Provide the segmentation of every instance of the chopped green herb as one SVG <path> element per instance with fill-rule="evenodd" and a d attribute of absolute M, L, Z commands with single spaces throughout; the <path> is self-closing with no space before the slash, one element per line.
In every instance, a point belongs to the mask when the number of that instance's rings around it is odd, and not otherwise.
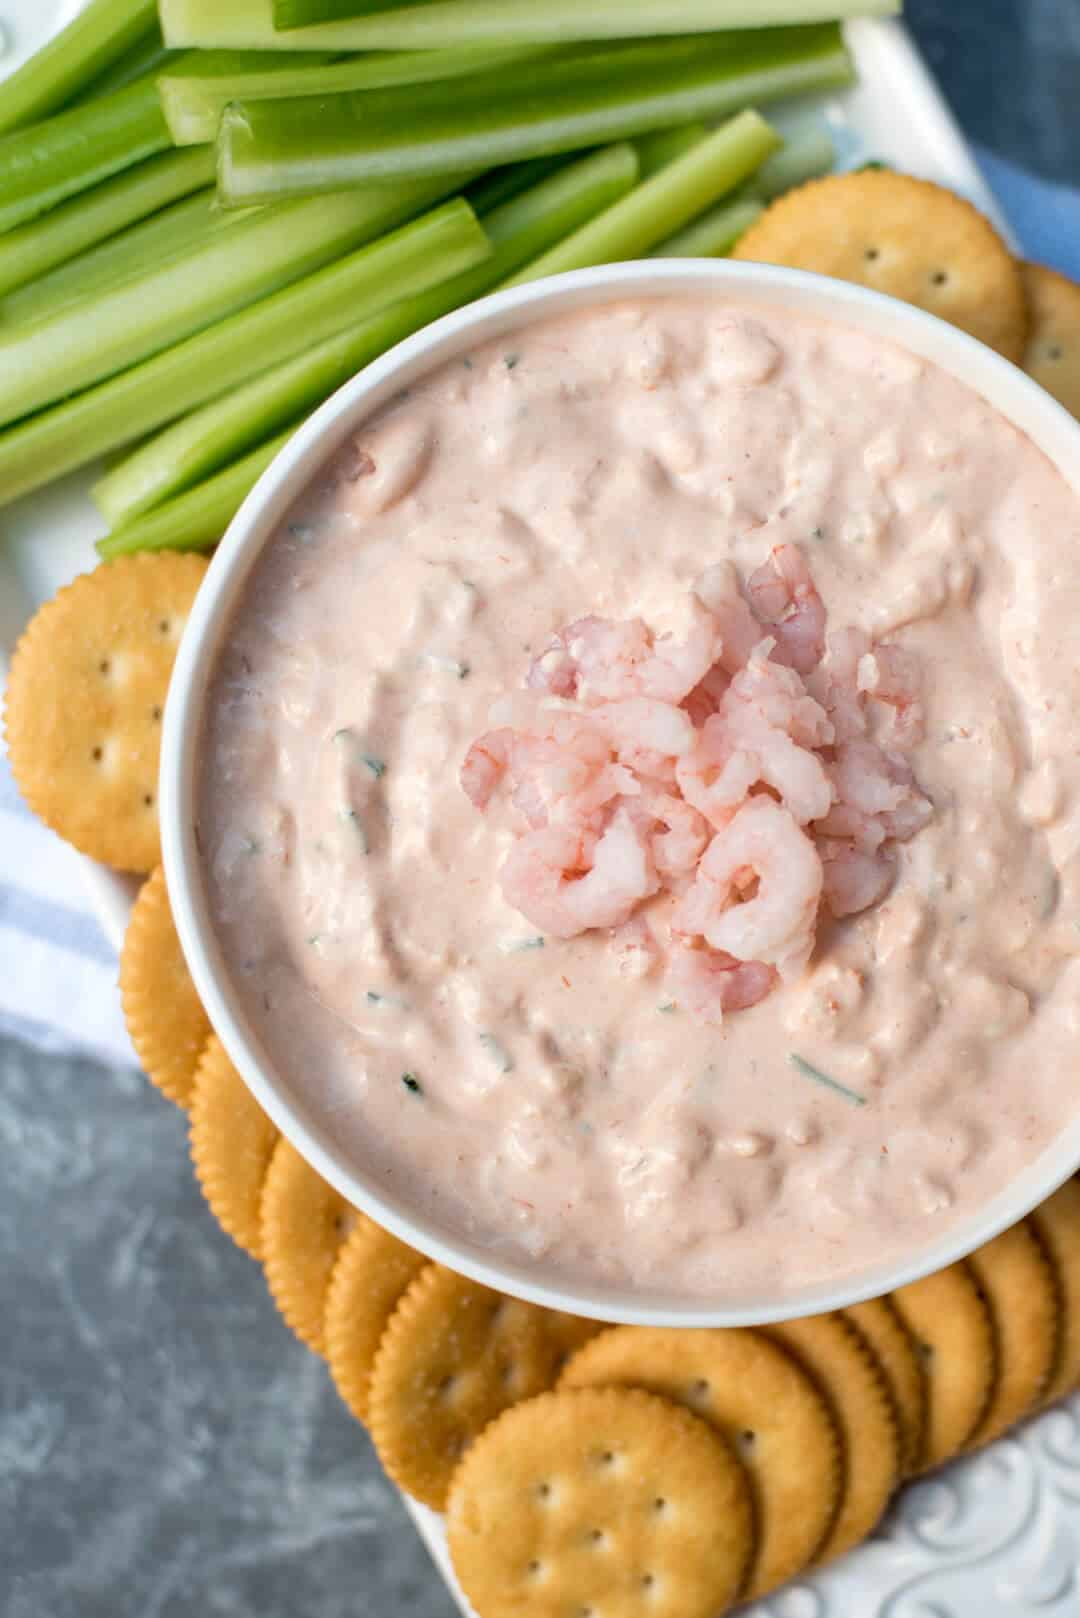
<path fill-rule="evenodd" d="M 416 1075 L 410 1072 L 407 1072 L 402 1075 L 401 1081 L 405 1088 L 415 1095 L 423 1095 L 423 1088 Z"/>
<path fill-rule="evenodd" d="M 500 952 L 504 954 L 509 954 L 541 949 L 545 947 L 546 941 L 542 935 L 528 938 L 502 940 L 499 946 Z"/>
<path fill-rule="evenodd" d="M 470 674 L 470 667 L 468 663 L 439 654 L 424 654 L 423 660 L 434 668 L 453 675 L 459 679 L 463 680 Z"/>
<path fill-rule="evenodd" d="M 350 807 L 346 807 L 339 810 L 339 818 L 343 824 L 349 825 L 354 829 L 364 854 L 369 853 L 369 845 L 367 835 L 362 821 L 356 810 Z"/>
<path fill-rule="evenodd" d="M 288 530 L 290 536 L 304 543 L 310 542 L 315 536 L 315 529 L 309 525 L 298 523 L 289 523 Z"/>
<path fill-rule="evenodd" d="M 662 1014 L 671 1014 L 677 1012 L 678 1008 L 677 1004 L 672 1001 L 668 1001 L 661 1004 L 657 1007 L 658 1012 Z"/>
<path fill-rule="evenodd" d="M 855 172 L 879 171 L 888 170 L 891 166 L 883 160 L 877 159 L 865 161 Z"/>
<path fill-rule="evenodd" d="M 366 1002 L 372 1006 L 378 1006 L 394 1010 L 407 1010 L 407 1002 L 400 997 L 382 994 L 378 992 L 368 990 L 365 996 Z"/>
<path fill-rule="evenodd" d="M 826 538 L 826 534 L 824 528 L 820 527 L 816 527 L 812 532 L 811 537 L 815 540 L 822 541 Z"/>
<path fill-rule="evenodd" d="M 358 761 L 364 765 L 371 773 L 375 779 L 380 779 L 386 770 L 386 765 L 382 760 L 363 749 L 354 731 L 346 726 L 333 734 L 333 742 L 341 747 L 347 745 L 356 747 Z"/>
<path fill-rule="evenodd" d="M 462 362 L 463 366 L 468 370 L 472 370 L 474 368 L 473 361 L 470 356 L 464 356 Z"/>
<path fill-rule="evenodd" d="M 513 1070 L 514 1063 L 512 1058 L 505 1048 L 494 1035 L 485 1033 L 479 1036 L 480 1043 L 485 1049 L 497 1066 L 500 1072 L 505 1074 Z"/>
<path fill-rule="evenodd" d="M 820 1070 L 795 1053 L 789 1053 L 789 1060 L 804 1076 L 840 1095 L 851 1104 L 861 1107 L 867 1103 L 865 1098 Z"/>
<path fill-rule="evenodd" d="M 256 837 L 248 835 L 244 837 L 242 846 L 244 853 L 250 856 L 254 856 L 261 852 L 261 845 Z"/>
<path fill-rule="evenodd" d="M 516 353 L 511 353 L 504 356 L 504 363 L 507 370 L 512 370 L 516 368 L 520 361 L 520 355 Z"/>

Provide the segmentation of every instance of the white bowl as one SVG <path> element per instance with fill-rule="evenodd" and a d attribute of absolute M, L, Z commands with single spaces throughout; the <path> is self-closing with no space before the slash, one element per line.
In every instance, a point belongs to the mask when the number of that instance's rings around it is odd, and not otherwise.
<path fill-rule="evenodd" d="M 305 1158 L 353 1204 L 414 1248 L 491 1287 L 543 1304 L 611 1321 L 689 1326 L 751 1324 L 833 1309 L 887 1291 L 959 1259 L 1026 1214 L 1080 1166 L 1080 1114 L 1033 1163 L 974 1213 L 949 1225 L 941 1237 L 888 1260 L 828 1282 L 730 1299 L 668 1296 L 622 1286 L 583 1285 L 567 1281 L 550 1262 L 509 1261 L 433 1223 L 357 1168 L 305 1107 L 303 1092 L 272 1066 L 240 1010 L 211 926 L 193 832 L 197 750 L 205 695 L 223 633 L 262 545 L 332 452 L 368 417 L 402 388 L 486 339 L 505 336 L 537 318 L 626 298 L 702 293 L 840 322 L 905 346 L 975 390 L 1033 440 L 1080 495 L 1080 425 L 1023 373 L 972 338 L 920 310 L 853 285 L 780 268 L 738 262 L 689 260 L 630 263 L 578 272 L 499 293 L 436 322 L 369 366 L 326 403 L 290 441 L 241 507 L 211 565 L 179 649 L 165 716 L 160 795 L 165 869 L 180 940 L 202 1001 L 232 1061 L 264 1109 Z"/>

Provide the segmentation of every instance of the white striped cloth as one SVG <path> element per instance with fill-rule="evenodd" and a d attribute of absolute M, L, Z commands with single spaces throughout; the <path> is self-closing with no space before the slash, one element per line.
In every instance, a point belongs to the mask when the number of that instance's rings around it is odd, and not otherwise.
<path fill-rule="evenodd" d="M 83 1054 L 113 1065 L 136 1065 L 136 1059 L 125 1031 L 117 987 L 117 960 L 84 889 L 79 856 L 35 819 L 20 797 L 5 756 L 0 752 L 0 1034 L 14 1036 L 56 1054 Z"/>

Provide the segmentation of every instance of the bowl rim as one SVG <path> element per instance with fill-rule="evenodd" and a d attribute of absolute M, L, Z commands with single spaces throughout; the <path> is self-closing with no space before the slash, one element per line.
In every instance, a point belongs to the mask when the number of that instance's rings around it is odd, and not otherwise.
<path fill-rule="evenodd" d="M 1080 1167 L 1080 1112 L 1012 1181 L 940 1234 L 887 1261 L 800 1286 L 762 1279 L 760 1290 L 726 1299 L 669 1294 L 627 1284 L 585 1283 L 543 1261 L 534 1263 L 477 1244 L 425 1217 L 357 1167 L 287 1087 L 240 1011 L 211 925 L 195 838 L 194 794 L 204 701 L 222 635 L 254 561 L 293 502 L 349 432 L 401 390 L 476 343 L 507 335 L 542 318 L 617 301 L 699 295 L 836 322 L 899 345 L 942 368 L 972 389 L 1036 443 L 1080 498 L 1080 424 L 1022 371 L 969 335 L 920 309 L 854 284 L 786 268 L 742 261 L 654 259 L 580 270 L 494 293 L 427 326 L 366 367 L 319 408 L 280 451 L 236 513 L 210 566 L 182 636 L 168 695 L 162 735 L 160 797 L 163 861 L 178 936 L 197 991 L 226 1052 L 262 1108 L 307 1161 L 354 1206 L 426 1256 L 489 1287 L 532 1302 L 604 1321 L 685 1327 L 750 1325 L 833 1310 L 892 1290 L 962 1258 L 1028 1213 Z"/>

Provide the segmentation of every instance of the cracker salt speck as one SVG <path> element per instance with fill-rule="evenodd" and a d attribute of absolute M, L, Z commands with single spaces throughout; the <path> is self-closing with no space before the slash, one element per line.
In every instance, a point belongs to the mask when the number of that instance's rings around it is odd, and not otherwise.
<path fill-rule="evenodd" d="M 449 1547 L 457 1576 L 480 1618 L 581 1618 L 716 1618 L 735 1599 L 743 1583 L 752 1551 L 752 1522 L 749 1493 L 741 1464 L 717 1431 L 678 1405 L 634 1389 L 568 1389 L 525 1402 L 502 1415 L 476 1442 L 455 1475 L 448 1504 Z"/>
<path fill-rule="evenodd" d="M 971 1438 L 990 1403 L 995 1377 L 995 1349 L 991 1316 L 970 1269 L 962 1261 L 895 1291 L 890 1298 L 919 1349 L 927 1379 L 927 1424 L 921 1469 L 929 1470 L 952 1458 Z"/>
<path fill-rule="evenodd" d="M 127 1029 L 142 1066 L 157 1088 L 184 1109 L 190 1104 L 197 1066 L 212 1031 L 195 989 L 174 927 L 163 867 L 159 866 L 144 884 L 133 907 L 121 953 L 120 990 Z"/>
<path fill-rule="evenodd" d="M 73 581 L 37 612 L 15 648 L 7 686 L 5 724 L 12 771 L 26 802 L 46 824 L 85 855 L 120 869 L 148 874 L 160 861 L 157 792 L 162 713 L 180 636 L 208 563 L 193 554 L 139 554 L 109 562 Z"/>
<path fill-rule="evenodd" d="M 994 1441 L 1031 1411 L 1046 1390 L 1057 1355 L 1062 1313 L 1055 1272 L 1033 1228 L 1023 1220 L 972 1254 L 968 1261 L 989 1308 L 995 1334 L 997 1377 L 992 1397 L 969 1443 L 977 1447 Z"/>
<path fill-rule="evenodd" d="M 1075 416 L 1080 417 L 1080 285 L 1043 266 L 1025 263 L 1021 268 L 1030 314 L 1030 327 L 1022 362 L 1023 368 Z"/>
<path fill-rule="evenodd" d="M 329 1283 L 340 1249 L 361 1215 L 307 1163 L 284 1136 L 274 1150 L 264 1184 L 259 1214 L 264 1268 L 272 1296 L 287 1324 L 308 1347 L 320 1354 L 325 1353 L 324 1318 Z"/>
<path fill-rule="evenodd" d="M 386 1471 L 403 1490 L 435 1509 L 443 1509 L 452 1474 L 463 1453 L 489 1422 L 510 1406 L 553 1387 L 569 1355 L 599 1330 L 598 1324 L 506 1297 L 437 1265 L 430 1265 L 410 1284 L 386 1329 L 371 1373 L 368 1408 L 371 1435 Z"/>
<path fill-rule="evenodd" d="M 759 1597 L 796 1575 L 811 1562 L 836 1516 L 841 1480 L 837 1430 L 827 1404 L 800 1363 L 781 1346 L 750 1330 L 684 1330 L 622 1326 L 603 1331 L 570 1360 L 559 1387 L 636 1387 L 681 1403 L 716 1427 L 741 1457 L 753 1495 L 757 1546 L 744 1597 Z"/>
<path fill-rule="evenodd" d="M 805 184 L 777 199 L 742 237 L 731 256 L 809 270 L 861 284 L 916 305 L 974 335 L 1012 360 L 1022 358 L 1027 330 L 1027 303 L 1019 267 L 995 229 L 972 204 L 941 187 L 888 169 L 828 176 Z"/>
<path fill-rule="evenodd" d="M 207 1203 L 224 1231 L 256 1260 L 262 1257 L 260 1211 L 262 1191 L 279 1132 L 242 1080 L 216 1036 L 210 1036 L 195 1075 L 191 1107 L 190 1146 L 193 1165 Z"/>
<path fill-rule="evenodd" d="M 338 1255 L 326 1301 L 325 1340 L 329 1367 L 342 1399 L 357 1419 L 366 1424 L 368 1419 L 370 1375 L 385 1328 L 405 1292 L 428 1262 L 426 1258 L 368 1219 L 358 1215 L 358 1223 Z"/>
<path fill-rule="evenodd" d="M 882 1515 L 900 1476 L 900 1442 L 898 1426 L 883 1374 L 865 1338 L 850 1321 L 838 1313 L 804 1318 L 759 1328 L 766 1337 L 787 1349 L 809 1373 L 828 1404 L 840 1433 L 844 1473 L 839 1510 L 815 1561 L 828 1562 L 865 1540 Z"/>

